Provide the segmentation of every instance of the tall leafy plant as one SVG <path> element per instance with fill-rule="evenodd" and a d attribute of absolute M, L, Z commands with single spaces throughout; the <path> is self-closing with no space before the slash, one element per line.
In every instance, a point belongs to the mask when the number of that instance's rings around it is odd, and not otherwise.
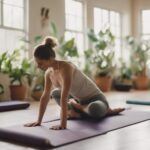
<path fill-rule="evenodd" d="M 91 66 L 92 60 L 93 50 L 91 49 L 86 49 L 84 52 L 85 63 L 83 71 L 84 71 L 84 73 L 90 77 L 92 76 L 91 70 L 92 68 L 92 64 Z"/>
<path fill-rule="evenodd" d="M 20 49 L 15 49 L 17 50 L 14 50 L 12 54 L 7 54 L 7 58 L 4 65 L 5 67 L 4 72 L 8 74 L 11 79 L 11 84 L 14 85 L 12 84 L 17 84 L 22 85 L 22 78 L 25 76 L 29 75 L 30 62 L 29 61 L 27 58 L 21 58 L 20 55 Z"/>
<path fill-rule="evenodd" d="M 147 64 L 147 62 L 149 58 L 149 53 L 148 53 L 150 50 L 150 45 L 149 41 L 136 41 L 134 37 L 130 36 L 127 36 L 126 39 L 126 41 L 130 49 L 131 53 L 131 60 L 132 64 L 131 64 L 133 72 L 133 74 L 137 75 L 141 75 L 146 76 Z"/>
<path fill-rule="evenodd" d="M 60 57 L 64 59 L 75 58 L 79 57 L 78 51 L 77 47 L 75 43 L 75 39 L 74 38 L 68 39 L 70 40 L 65 40 L 64 36 L 60 36 L 59 34 L 56 26 L 55 23 L 52 22 L 51 24 L 50 31 L 52 35 L 58 39 L 58 43 L 59 45 L 57 49 L 57 52 Z"/>
<path fill-rule="evenodd" d="M 0 56 L 0 72 L 3 72 L 4 70 L 4 66 L 5 62 L 7 59 L 7 52 L 3 52 L 5 53 L 1 53 Z"/>
<path fill-rule="evenodd" d="M 91 58 L 91 62 L 95 65 L 96 69 L 96 75 L 99 76 L 107 76 L 111 75 L 115 67 L 114 60 L 114 52 L 115 38 L 113 34 L 111 32 L 109 28 L 102 30 L 97 34 L 95 33 L 93 29 L 91 29 L 88 33 L 88 37 L 91 42 L 93 46 L 92 50 L 85 51 L 85 54 L 91 55 L 90 60 Z"/>
<path fill-rule="evenodd" d="M 58 30 L 54 22 L 51 22 L 50 27 L 50 35 L 54 36 L 58 41 L 59 46 L 58 46 L 56 51 L 60 58 L 61 57 L 63 59 L 75 58 L 79 57 L 78 51 L 77 47 L 75 43 L 75 39 L 74 38 L 68 39 L 70 40 L 65 40 L 65 37 L 64 36 L 60 36 L 58 32 Z M 39 35 L 34 38 L 34 42 L 37 43 L 43 39 L 44 37 L 41 35 Z"/>

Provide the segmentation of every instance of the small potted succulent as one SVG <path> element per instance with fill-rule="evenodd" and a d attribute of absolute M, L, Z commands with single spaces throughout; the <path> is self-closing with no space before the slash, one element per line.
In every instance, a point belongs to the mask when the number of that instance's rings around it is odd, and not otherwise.
<path fill-rule="evenodd" d="M 127 67 L 127 64 L 120 59 L 121 65 L 119 69 L 118 67 L 118 75 L 115 80 L 114 85 L 115 89 L 119 91 L 129 91 L 132 87 L 132 70 L 129 64 Z"/>

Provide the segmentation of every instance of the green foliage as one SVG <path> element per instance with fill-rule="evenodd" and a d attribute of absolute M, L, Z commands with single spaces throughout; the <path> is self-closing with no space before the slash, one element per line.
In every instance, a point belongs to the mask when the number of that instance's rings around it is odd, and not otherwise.
<path fill-rule="evenodd" d="M 138 42 L 135 40 L 136 39 L 131 36 L 127 36 L 126 39 L 126 41 L 129 47 L 130 47 L 131 55 L 132 69 L 134 74 L 137 75 L 146 75 L 147 62 L 149 58 L 148 51 L 150 51 L 150 45 L 149 41 L 143 41 L 145 40 Z"/>
<path fill-rule="evenodd" d="M 114 42 L 115 38 L 113 34 L 111 33 L 110 29 L 101 30 L 98 34 L 95 33 L 93 29 L 91 29 L 88 33 L 88 37 L 92 44 L 93 44 L 93 48 L 91 50 L 85 51 L 85 55 L 87 59 L 89 56 L 90 61 L 96 66 L 96 75 L 100 76 L 107 75 L 111 75 L 114 70 L 115 66 L 113 61 L 114 57 Z"/>
<path fill-rule="evenodd" d="M 132 72 L 131 68 L 125 66 L 121 68 L 121 78 L 124 79 L 129 79 L 130 80 L 132 76 Z"/>
<path fill-rule="evenodd" d="M 60 45 L 59 50 L 58 48 L 58 53 L 61 57 L 66 58 L 69 56 L 70 57 L 78 57 L 78 53 L 77 48 L 75 44 L 75 39 L 73 38 L 67 41 L 63 41 Z"/>
<path fill-rule="evenodd" d="M 11 84 L 15 84 L 13 83 L 17 84 L 16 83 L 21 85 L 22 83 L 22 79 L 24 76 L 28 76 L 29 74 L 30 63 L 28 59 L 26 58 L 21 58 L 20 55 L 20 49 L 16 49 L 10 54 L 7 53 L 7 59 L 5 61 L 4 66 L 4 70 L 3 68 L 4 73 L 7 73 L 11 79 Z"/>
<path fill-rule="evenodd" d="M 131 80 L 132 76 L 132 70 L 130 66 L 126 66 L 128 65 L 126 63 L 121 60 L 123 59 L 120 59 L 121 67 L 119 69 L 119 76 L 120 80 L 126 79 Z"/>
<path fill-rule="evenodd" d="M 58 35 L 57 27 L 56 26 L 54 22 L 52 22 L 51 25 L 50 31 L 53 35 L 54 37 L 59 38 Z"/>
<path fill-rule="evenodd" d="M 92 49 L 88 49 L 84 51 L 85 63 L 84 69 L 83 70 L 86 75 L 91 76 L 91 60 L 92 62 L 91 57 L 93 53 Z"/>
<path fill-rule="evenodd" d="M 39 69 L 34 65 L 31 65 L 29 70 L 30 74 L 28 77 L 28 81 L 30 86 L 34 86 L 32 88 L 33 91 L 37 91 L 45 89 L 44 88 L 44 71 L 43 71 Z"/>
<path fill-rule="evenodd" d="M 72 57 L 76 58 L 79 57 L 78 51 L 75 43 L 75 39 L 74 38 L 68 39 L 70 40 L 65 40 L 64 36 L 60 36 L 58 33 L 57 28 L 55 24 L 55 23 L 52 22 L 51 25 L 50 31 L 52 35 L 53 36 L 57 38 L 59 46 L 58 47 L 56 51 L 60 57 L 64 59 L 68 59 L 69 57 L 74 58 Z"/>
<path fill-rule="evenodd" d="M 56 50 L 56 52 L 61 58 L 66 59 L 71 58 L 69 57 L 74 58 L 72 57 L 76 58 L 79 57 L 78 51 L 75 43 L 75 39 L 74 38 L 68 39 L 70 40 L 65 40 L 64 36 L 60 36 L 58 32 L 57 28 L 54 22 L 52 22 L 50 28 L 50 34 L 58 40 L 58 45 L 59 45 Z M 41 35 L 39 35 L 35 37 L 34 40 L 35 43 L 39 43 L 39 40 L 40 42 L 43 38 L 43 36 Z"/>
<path fill-rule="evenodd" d="M 1 53 L 0 56 L 0 72 L 3 72 L 3 68 L 6 60 L 7 60 L 7 52 L 3 52 L 5 53 Z"/>
<path fill-rule="evenodd" d="M 43 38 L 42 35 L 38 35 L 34 37 L 34 43 L 36 43 L 36 44 L 40 42 L 42 39 Z"/>

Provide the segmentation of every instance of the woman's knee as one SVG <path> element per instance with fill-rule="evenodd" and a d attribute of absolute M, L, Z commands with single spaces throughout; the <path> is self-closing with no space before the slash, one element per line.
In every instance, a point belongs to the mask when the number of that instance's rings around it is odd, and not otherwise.
<path fill-rule="evenodd" d="M 103 102 L 98 100 L 98 101 L 93 102 L 88 105 L 88 114 L 93 118 L 100 118 L 104 117 L 107 113 L 108 109 L 107 105 Z"/>

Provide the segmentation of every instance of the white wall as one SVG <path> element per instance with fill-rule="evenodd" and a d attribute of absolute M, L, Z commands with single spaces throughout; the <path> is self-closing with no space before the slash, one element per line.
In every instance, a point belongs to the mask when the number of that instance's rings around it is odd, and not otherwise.
<path fill-rule="evenodd" d="M 64 15 L 65 14 L 64 9 L 64 0 L 29 0 L 29 30 L 28 28 L 29 35 L 29 39 L 32 43 L 30 47 L 30 54 L 28 55 L 32 56 L 32 50 L 35 45 L 35 43 L 33 43 L 33 40 L 35 36 L 43 34 L 45 35 L 45 34 L 41 26 L 41 17 L 40 12 L 41 14 L 41 8 L 44 7 L 49 8 L 50 12 L 49 13 L 50 18 L 48 19 L 52 22 L 55 22 L 57 26 L 58 30 L 59 33 L 62 34 L 64 33 L 65 20 Z M 48 30 L 47 31 L 48 33 Z"/>
<path fill-rule="evenodd" d="M 132 31 L 134 36 L 138 38 L 140 38 L 141 30 L 141 10 L 146 9 L 150 9 L 150 0 L 131 0 L 133 1 L 132 10 Z"/>
<path fill-rule="evenodd" d="M 132 34 L 131 27 L 131 4 L 132 4 L 130 0 L 124 0 L 126 1 L 118 0 L 110 0 L 112 1 L 108 0 L 87 0 L 87 17 L 88 15 L 87 19 L 88 25 L 89 28 L 93 28 L 94 25 L 93 24 L 94 20 L 93 22 L 93 8 L 95 7 L 99 7 L 104 9 L 113 10 L 121 13 L 122 17 L 121 20 L 122 18 L 122 37 L 124 37 L 128 35 Z M 127 56 L 123 59 L 126 61 L 128 61 L 129 57 L 129 51 L 123 46 L 125 45 L 122 45 L 123 49 L 122 54 L 122 56 Z"/>
<path fill-rule="evenodd" d="M 64 1 L 66 0 L 29 0 L 29 39 L 32 41 L 34 37 L 42 33 L 41 24 L 41 20 L 40 11 L 42 7 L 45 7 L 50 9 L 50 21 L 56 22 L 55 23 L 56 25 L 60 34 L 62 35 L 64 31 L 65 25 L 65 12 Z M 99 7 L 107 9 L 109 9 L 121 12 L 123 16 L 122 18 L 123 24 L 122 23 L 123 29 L 123 36 L 128 34 L 131 33 L 130 28 L 131 30 L 130 19 L 131 21 L 130 14 L 130 0 L 126 0 L 123 4 L 122 0 L 84 0 L 87 7 L 86 6 L 87 18 L 86 16 L 87 24 L 87 28 L 92 28 L 93 26 L 93 8 L 95 7 Z M 34 46 L 32 43 L 31 48 L 31 50 Z"/>
<path fill-rule="evenodd" d="M 130 19 L 131 13 L 131 9 L 130 0 L 124 0 L 126 1 L 118 0 L 110 0 L 112 1 L 108 0 L 87 0 L 87 12 L 88 20 L 87 20 L 89 27 L 93 27 L 93 9 L 94 7 L 98 7 L 111 10 L 117 11 L 121 13 L 122 14 L 122 18 L 123 24 L 122 23 L 123 32 L 123 36 L 128 34 L 131 33 L 131 17 Z"/>
<path fill-rule="evenodd" d="M 132 26 L 133 36 L 134 36 L 139 39 L 140 39 L 141 33 L 141 28 L 142 30 L 141 23 L 141 11 L 144 9 L 150 9 L 150 0 L 131 0 L 133 1 L 132 10 Z M 150 64 L 147 70 L 147 74 L 150 78 Z"/>

